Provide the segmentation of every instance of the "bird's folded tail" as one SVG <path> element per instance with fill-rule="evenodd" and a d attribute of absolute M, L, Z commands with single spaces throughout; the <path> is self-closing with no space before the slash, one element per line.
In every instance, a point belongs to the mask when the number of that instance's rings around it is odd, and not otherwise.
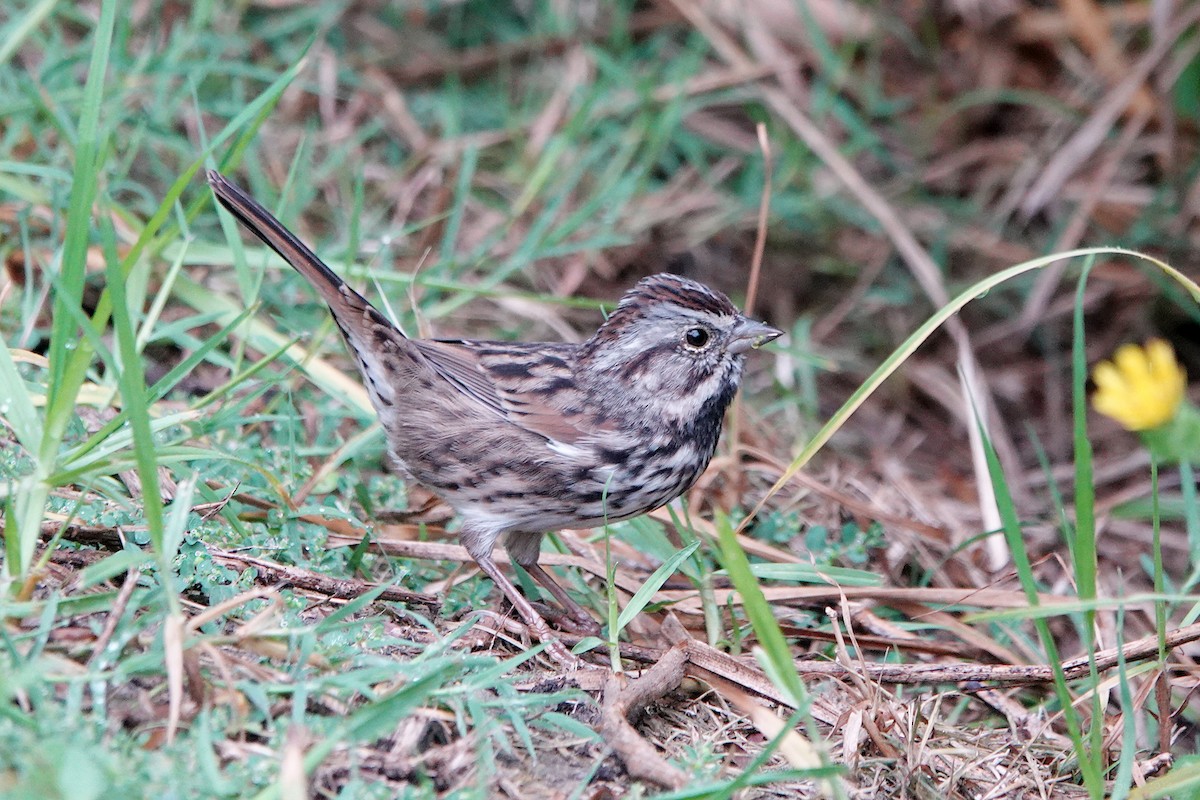
<path fill-rule="evenodd" d="M 309 281 L 330 307 L 339 322 L 349 322 L 374 309 L 364 297 L 348 285 L 271 213 L 239 187 L 214 170 L 207 170 L 207 180 L 220 203 L 241 222 Z"/>
<path fill-rule="evenodd" d="M 245 192 L 216 171 L 208 170 L 207 180 L 221 204 L 311 283 L 328 305 L 338 326 L 355 356 L 367 387 L 377 408 L 393 405 L 396 391 L 390 380 L 390 370 L 384 356 L 386 350 L 405 354 L 411 360 L 416 353 L 403 333 L 361 295 L 347 284 L 274 216 Z"/>

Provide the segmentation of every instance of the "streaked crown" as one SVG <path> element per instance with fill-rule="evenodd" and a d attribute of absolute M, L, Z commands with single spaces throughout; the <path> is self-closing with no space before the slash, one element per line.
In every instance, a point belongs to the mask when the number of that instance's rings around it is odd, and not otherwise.
<path fill-rule="evenodd" d="M 612 341 L 620 331 L 632 327 L 640 320 L 667 314 L 704 315 L 735 318 L 739 316 L 738 310 L 726 295 L 695 281 L 671 273 L 659 273 L 642 279 L 622 297 L 617 307 L 592 338 L 595 344 Z"/>
<path fill-rule="evenodd" d="M 680 308 L 719 315 L 738 315 L 738 310 L 724 294 L 695 281 L 671 273 L 659 273 L 642 279 L 624 295 L 613 317 L 626 311 L 635 312 L 658 303 L 670 303 Z"/>

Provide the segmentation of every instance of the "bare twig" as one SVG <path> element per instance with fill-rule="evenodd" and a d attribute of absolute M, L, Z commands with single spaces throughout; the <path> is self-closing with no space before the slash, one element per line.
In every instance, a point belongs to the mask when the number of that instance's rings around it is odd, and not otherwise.
<path fill-rule="evenodd" d="M 295 587 L 342 599 L 354 599 L 374 589 L 379 585 L 363 581 L 334 578 L 296 567 L 283 565 L 246 555 L 209 548 L 212 558 L 222 564 L 254 568 L 258 573 L 258 580 L 263 583 L 286 583 Z M 420 604 L 434 610 L 440 609 L 440 601 L 430 595 L 389 587 L 378 596 L 380 600 Z"/>
<path fill-rule="evenodd" d="M 631 776 L 677 790 L 688 784 L 688 776 L 657 753 L 649 742 L 638 733 L 628 720 L 650 702 L 678 688 L 683 678 L 687 655 L 684 647 L 676 646 L 666 651 L 658 662 L 645 671 L 635 680 L 629 681 L 624 674 L 611 673 L 606 683 L 603 695 L 601 732 L 603 737 L 624 762 Z"/>
<path fill-rule="evenodd" d="M 1018 685 L 1044 683 L 1054 680 L 1054 668 L 1047 665 L 995 665 L 971 664 L 891 665 L 856 662 L 851 667 L 857 672 L 873 680 L 886 683 L 992 682 L 1004 685 Z M 1158 657 L 1159 637 L 1154 634 L 1119 647 L 1097 652 L 1092 660 L 1085 655 L 1064 662 L 1061 668 L 1068 681 L 1088 676 L 1093 662 L 1097 671 L 1114 668 L 1122 657 L 1128 662 Z M 800 675 L 846 676 L 851 669 L 840 664 L 809 662 L 799 662 L 796 666 Z M 1171 649 L 1200 639 L 1200 622 L 1171 631 L 1165 636 L 1166 648 Z"/>
<path fill-rule="evenodd" d="M 335 578 L 292 566 L 286 566 L 251 556 L 210 547 L 209 552 L 213 559 L 224 564 L 257 569 L 259 583 L 286 583 L 298 588 L 341 599 L 353 599 L 375 588 L 378 584 L 363 581 Z M 119 532 L 114 528 L 71 524 L 66 530 L 64 538 L 70 541 L 91 544 L 115 550 L 123 546 Z M 389 587 L 379 595 L 380 600 L 420 604 L 435 612 L 441 605 L 440 601 L 431 595 Z M 44 523 L 41 533 L 42 538 L 48 538 L 60 529 L 59 523 Z"/>
<path fill-rule="evenodd" d="M 964 663 L 920 664 L 886 664 L 852 661 L 846 664 L 814 661 L 796 661 L 794 665 L 800 676 L 845 678 L 853 675 L 880 683 L 906 684 L 967 683 L 970 691 L 978 691 L 974 684 L 990 683 L 1008 686 L 1047 683 L 1054 680 L 1054 668 L 1048 665 L 999 665 Z M 778 691 L 757 667 L 693 639 L 678 639 L 688 656 L 689 672 L 703 678 L 704 671 L 710 672 L 758 695 L 783 705 L 790 705 L 788 698 Z M 1122 657 L 1127 663 L 1158 657 L 1159 640 L 1156 633 L 1125 645 L 1097 652 L 1091 660 L 1085 655 L 1063 662 L 1062 669 L 1068 681 L 1088 676 L 1093 663 L 1098 671 L 1114 668 Z M 1200 622 L 1169 632 L 1165 638 L 1165 648 L 1172 649 L 1200 639 Z M 678 633 L 672 634 L 664 627 L 669 636 L 678 637 Z M 638 655 L 650 656 L 649 652 Z"/>

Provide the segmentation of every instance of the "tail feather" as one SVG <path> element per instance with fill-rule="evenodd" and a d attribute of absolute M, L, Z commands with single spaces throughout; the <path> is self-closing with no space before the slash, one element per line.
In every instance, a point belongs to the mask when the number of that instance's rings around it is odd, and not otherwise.
<path fill-rule="evenodd" d="M 208 181 L 217 198 L 227 210 L 310 282 L 339 318 L 362 313 L 368 309 L 374 310 L 369 301 L 350 287 L 315 254 L 264 207 L 236 185 L 214 170 L 208 170 L 207 176 Z"/>
<path fill-rule="evenodd" d="M 260 204 L 241 189 L 214 170 L 208 170 L 207 179 L 217 198 L 224 207 L 311 283 L 328 305 L 356 360 L 377 408 L 392 405 L 395 400 L 395 389 L 388 380 L 389 371 L 380 356 L 386 350 L 413 355 L 411 345 L 403 334 L 361 295 L 347 284 L 276 218 Z"/>

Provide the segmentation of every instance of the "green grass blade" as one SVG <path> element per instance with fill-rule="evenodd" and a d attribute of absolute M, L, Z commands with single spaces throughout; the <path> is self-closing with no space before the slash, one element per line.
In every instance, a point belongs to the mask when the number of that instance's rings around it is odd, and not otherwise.
<path fill-rule="evenodd" d="M 735 533 L 727 517 L 718 512 L 715 523 L 718 534 L 718 542 L 722 563 L 742 599 L 743 607 L 764 652 L 785 682 L 782 688 L 787 692 L 795 708 L 802 708 L 807 701 L 806 689 L 792 665 L 792 656 L 790 648 L 757 580 L 752 573 L 748 559 L 737 541 Z"/>
<path fill-rule="evenodd" d="M 1077 589 L 1082 599 L 1089 600 L 1096 598 L 1097 563 L 1093 453 L 1087 430 L 1087 361 L 1085 347 L 1083 302 L 1086 283 L 1094 262 L 1094 257 L 1089 257 L 1085 262 L 1079 278 L 1073 317 L 1072 372 L 1073 398 L 1073 439 L 1075 459 L 1075 491 L 1074 562 Z M 1082 633 L 1086 647 L 1090 648 L 1094 638 L 1094 615 L 1086 614 L 1086 624 Z"/>
<path fill-rule="evenodd" d="M 1053 635 L 1045 618 L 1038 616 L 1033 620 L 1054 675 L 1054 684 L 1069 735 L 1075 746 L 1084 783 L 1090 795 L 1098 800 L 1104 796 L 1103 776 L 1097 758 L 1101 755 L 1084 746 L 1082 727 L 1062 667 L 1062 663 Z M 986 432 L 981 431 L 985 455 L 1005 535 L 1020 583 L 1031 607 L 1039 607 L 1038 590 L 1030 559 L 1026 547 L 1018 514 L 995 450 Z"/>
<path fill-rule="evenodd" d="M 642 586 L 638 590 L 620 613 L 617 620 L 617 629 L 613 636 L 620 632 L 635 617 L 641 612 L 670 576 L 674 574 L 681 564 L 696 551 L 700 544 L 700 540 L 696 540 L 676 553 L 656 569 Z"/>
<path fill-rule="evenodd" d="M 12 429 L 23 448 L 32 455 L 37 453 L 43 436 L 42 422 L 24 380 L 21 376 L 7 346 L 0 346 L 0 415 Z"/>
<path fill-rule="evenodd" d="M 92 220 L 92 205 L 96 194 L 102 147 L 101 142 L 100 116 L 118 3 L 114 0 L 101 4 L 99 19 L 93 33 L 93 45 L 75 139 L 75 163 L 68 203 L 67 222 L 58 276 L 55 285 L 48 360 L 47 401 L 41 440 L 35 456 L 37 477 L 44 478 L 51 472 L 74 408 L 76 398 L 84 380 L 91 353 L 86 337 L 79 337 L 75 313 L 81 306 Z M 8 561 L 9 572 L 23 577 L 31 564 L 40 529 L 42 511 L 50 488 L 40 481 L 29 493 L 18 498 L 19 529 L 15 533 L 18 543 L 14 558 Z"/>
<path fill-rule="evenodd" d="M 13 55 L 22 45 L 30 35 L 50 14 L 57 4 L 57 0 L 43 0 L 28 9 L 24 15 L 11 19 L 7 25 L 0 29 L 0 64 L 6 64 Z"/>
<path fill-rule="evenodd" d="M 797 711 L 802 713 L 808 738 L 816 749 L 824 766 L 831 766 L 828 755 L 820 744 L 822 740 L 808 709 L 810 701 L 807 691 L 794 666 L 791 651 L 786 639 L 757 580 L 752 573 L 748 559 L 738 542 L 736 532 L 727 516 L 718 511 L 714 519 L 722 562 L 741 597 L 743 607 L 761 647 L 762 658 L 780 689 L 790 697 Z M 846 798 L 846 789 L 839 777 L 829 778 L 829 785 L 835 798 Z"/>
<path fill-rule="evenodd" d="M 1096 257 L 1090 255 L 1085 261 L 1079 277 L 1073 315 L 1072 368 L 1073 441 L 1075 469 L 1075 520 L 1072 552 L 1076 586 L 1081 600 L 1085 602 L 1096 599 L 1098 567 L 1096 537 L 1095 494 L 1093 452 L 1087 429 L 1087 365 L 1084 326 L 1084 291 Z M 1094 662 L 1096 617 L 1094 611 L 1084 611 L 1080 633 L 1083 647 L 1088 654 L 1090 679 L 1093 685 L 1100 682 Z M 1089 726 L 1089 754 L 1099 754 L 1103 745 L 1104 725 L 1094 723 Z M 1102 720 L 1101 692 L 1090 692 L 1091 720 Z"/>
<path fill-rule="evenodd" d="M 137 350 L 136 332 L 127 300 L 126 286 L 120 260 L 117 256 L 115 233 L 109 221 L 104 218 L 101 227 L 105 240 L 108 285 L 113 307 L 112 322 L 116 337 L 117 350 L 120 356 L 118 383 L 131 432 L 138 475 L 143 487 L 144 512 L 150 537 L 156 552 L 163 554 L 163 506 L 159 486 L 154 436 L 151 429 L 149 407 L 143 362 Z"/>
<path fill-rule="evenodd" d="M 97 188 L 101 143 L 100 116 L 118 2 L 110 0 L 101 4 L 99 20 L 93 33 L 94 40 L 76 137 L 75 162 L 69 199 L 60 273 L 56 285 L 49 353 L 50 374 L 48 380 L 47 424 L 39 455 L 43 469 L 54 460 L 85 372 L 76 365 L 88 359 L 88 355 L 78 356 L 80 341 L 71 311 L 81 306 L 92 220 L 92 207 Z"/>

